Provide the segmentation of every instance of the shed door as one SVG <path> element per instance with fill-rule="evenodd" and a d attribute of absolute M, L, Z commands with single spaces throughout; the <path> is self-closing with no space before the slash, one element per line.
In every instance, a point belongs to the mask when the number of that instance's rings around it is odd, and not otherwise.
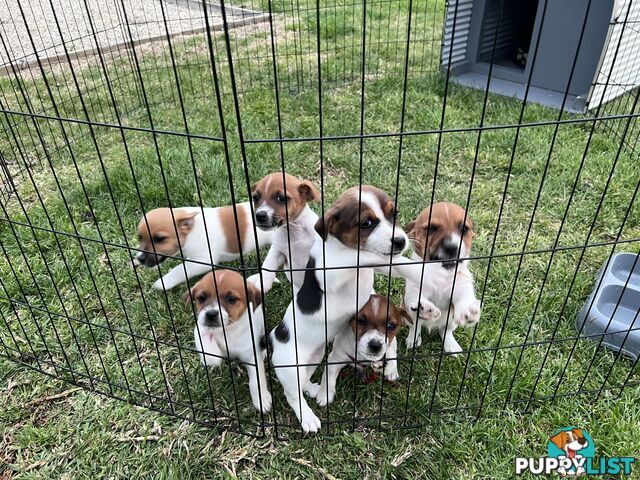
<path fill-rule="evenodd" d="M 471 19 L 473 8 L 473 0 L 448 0 L 447 5 L 441 54 L 442 67 L 446 68 L 450 66 L 455 67 L 465 63 L 467 55 L 467 50 L 469 38 Z M 450 46 L 453 38 L 453 48 Z M 454 18 L 455 20 L 455 33 L 454 30 Z"/>
<path fill-rule="evenodd" d="M 607 40 L 588 103 L 588 109 L 592 109 L 621 95 L 640 85 L 640 32 L 640 0 L 616 0 L 615 6 Z"/>

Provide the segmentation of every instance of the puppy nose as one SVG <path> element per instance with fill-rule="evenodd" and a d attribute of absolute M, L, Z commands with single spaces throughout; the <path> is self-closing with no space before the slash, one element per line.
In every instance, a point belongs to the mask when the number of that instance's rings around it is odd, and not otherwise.
<path fill-rule="evenodd" d="M 369 350 L 373 353 L 377 353 L 381 350 L 382 346 L 381 342 L 377 340 L 371 340 L 368 345 Z"/>
<path fill-rule="evenodd" d="M 394 237 L 392 241 L 394 250 L 397 251 L 403 251 L 406 245 L 406 241 L 404 237 L 402 236 L 397 236 L 399 237 Z"/>
<path fill-rule="evenodd" d="M 447 242 L 443 244 L 443 249 L 446 254 L 450 257 L 454 257 L 457 256 L 458 252 L 458 244 L 453 242 Z"/>
<path fill-rule="evenodd" d="M 255 217 L 258 222 L 266 222 L 268 219 L 268 214 L 264 211 L 259 211 L 255 213 Z"/>
<path fill-rule="evenodd" d="M 140 252 L 137 257 L 138 261 L 142 263 L 145 262 L 146 258 L 146 254 L 144 252 Z"/>
<path fill-rule="evenodd" d="M 208 310 L 205 315 L 205 324 L 210 326 L 214 326 L 218 324 L 219 324 L 219 314 L 218 310 Z"/>

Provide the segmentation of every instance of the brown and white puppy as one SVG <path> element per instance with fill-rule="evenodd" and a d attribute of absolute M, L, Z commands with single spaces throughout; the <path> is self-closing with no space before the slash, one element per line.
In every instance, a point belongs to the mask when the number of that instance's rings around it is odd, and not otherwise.
<path fill-rule="evenodd" d="M 303 282 L 287 309 L 282 321 L 269 335 L 273 346 L 271 360 L 288 402 L 300 421 L 304 432 L 316 432 L 320 427 L 320 421 L 311 409 L 301 392 L 317 393 L 317 386 L 309 382 L 312 374 L 324 355 L 327 346 L 369 299 L 373 286 L 375 272 L 407 277 L 419 283 L 422 265 L 412 265 L 410 259 L 400 256 L 408 244 L 408 238 L 399 225 L 395 225 L 395 206 L 388 194 L 372 186 L 364 185 L 360 187 L 352 187 L 342 194 L 316 225 L 317 235 L 310 251 Z"/>
<path fill-rule="evenodd" d="M 376 370 L 383 370 L 386 379 L 392 381 L 398 380 L 399 376 L 397 365 L 397 346 L 396 335 L 404 323 L 411 324 L 413 319 L 403 310 L 399 309 L 385 296 L 374 294 L 356 315 L 342 329 L 335 337 L 332 349 L 327 361 L 327 366 L 314 398 L 321 407 L 332 402 L 335 395 L 337 378 L 340 371 L 348 364 L 357 368 L 361 368 L 366 365 L 370 365 Z"/>
<path fill-rule="evenodd" d="M 211 270 L 213 264 L 235 260 L 240 257 L 240 250 L 244 255 L 257 249 L 249 202 L 237 204 L 235 215 L 233 206 L 213 208 L 188 207 L 178 208 L 159 208 L 146 213 L 139 223 L 137 227 L 140 252 L 134 260 L 134 265 L 142 265 L 146 267 L 153 267 L 174 256 L 182 254 L 185 263 L 177 266 L 153 284 L 153 288 L 169 290 L 193 277 Z M 261 247 L 271 244 L 273 233 L 257 230 L 258 242 Z M 238 230 L 241 236 L 238 241 Z M 236 213 L 238 224 L 236 228 Z"/>
<path fill-rule="evenodd" d="M 470 255 L 474 233 L 472 221 L 461 206 L 445 202 L 439 202 L 422 211 L 415 221 L 411 222 L 406 228 L 413 245 L 413 259 L 435 261 L 424 266 L 424 277 L 421 293 L 419 283 L 407 281 L 404 299 L 404 305 L 416 320 L 410 330 L 406 340 L 407 348 L 421 345 L 421 329 L 425 325 L 429 331 L 437 329 L 444 342 L 444 351 L 450 353 L 460 353 L 462 349 L 453 336 L 454 330 L 459 326 L 471 327 L 480 320 L 481 306 L 474 293 L 474 281 L 466 259 Z M 419 296 L 428 298 L 436 308 L 418 308 L 416 303 Z"/>
<path fill-rule="evenodd" d="M 565 458 L 572 459 L 581 459 L 582 455 L 578 454 L 577 452 L 589 446 L 588 440 L 584 436 L 583 429 L 575 429 L 560 432 L 552 437 L 551 437 L 550 441 L 556 445 L 557 447 L 565 452 L 566 456 L 562 457 L 563 456 L 558 457 L 559 461 Z M 563 467 L 559 467 L 558 471 L 561 475 L 572 474 L 579 475 L 583 475 L 585 471 L 584 467 L 579 467 L 574 471 L 568 471 Z"/>
<path fill-rule="evenodd" d="M 252 197 L 254 204 L 255 223 L 263 231 L 276 230 L 271 247 L 262 265 L 262 284 L 259 273 L 249 277 L 249 281 L 263 288 L 264 295 L 271 289 L 276 277 L 275 271 L 284 265 L 284 269 L 292 268 L 292 275 L 286 270 L 287 278 L 292 281 L 295 291 L 301 286 L 304 278 L 304 269 L 308 260 L 310 250 L 316 236 L 315 225 L 319 216 L 309 208 L 307 203 L 320 200 L 320 193 L 310 181 L 300 179 L 291 175 L 278 172 L 267 175 L 252 186 Z"/>
<path fill-rule="evenodd" d="M 188 308 L 191 299 L 195 304 L 197 315 L 197 321 L 194 331 L 195 345 L 204 366 L 220 366 L 225 358 L 237 359 L 244 364 L 249 377 L 249 388 L 254 407 L 263 412 L 270 411 L 272 402 L 271 395 L 268 390 L 264 364 L 265 351 L 260 345 L 260 340 L 264 334 L 264 320 L 261 294 L 253 284 L 244 281 L 240 274 L 231 270 L 219 269 L 206 275 L 184 294 L 185 304 Z"/>

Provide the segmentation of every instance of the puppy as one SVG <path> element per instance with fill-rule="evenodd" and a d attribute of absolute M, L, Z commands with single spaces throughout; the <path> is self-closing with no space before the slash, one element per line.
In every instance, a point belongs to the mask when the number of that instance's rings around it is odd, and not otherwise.
<path fill-rule="evenodd" d="M 588 440 L 584 436 L 582 429 L 577 429 L 573 429 L 568 431 L 561 431 L 550 439 L 557 447 L 565 452 L 567 456 L 561 456 L 557 458 L 560 460 L 567 459 L 579 459 L 583 458 L 581 454 L 575 453 L 589 446 Z M 568 470 L 563 467 L 559 467 L 558 472 L 563 476 L 568 474 L 579 476 L 586 474 L 584 467 L 579 467 L 575 470 Z"/>
<path fill-rule="evenodd" d="M 247 279 L 258 286 L 262 286 L 264 295 L 270 290 L 276 278 L 275 270 L 282 266 L 294 269 L 290 278 L 289 272 L 285 272 L 294 287 L 294 291 L 299 290 L 304 278 L 304 271 L 316 233 L 314 229 L 319 216 L 310 209 L 306 203 L 319 200 L 320 195 L 317 189 L 311 182 L 301 180 L 289 174 L 271 173 L 252 186 L 252 197 L 254 204 L 255 223 L 262 230 L 266 232 L 275 230 L 271 248 L 262 265 L 262 285 L 260 281 L 260 273 L 253 275 Z"/>
<path fill-rule="evenodd" d="M 249 388 L 253 404 L 256 409 L 267 412 L 271 409 L 272 399 L 267 386 L 264 363 L 265 351 L 260 345 L 260 340 L 264 334 L 264 319 L 261 305 L 262 297 L 257 288 L 251 283 L 245 283 L 241 275 L 234 271 L 220 269 L 206 275 L 184 294 L 184 300 L 187 307 L 192 299 L 195 303 L 197 315 L 197 323 L 194 329 L 195 345 L 204 366 L 221 366 L 224 358 L 236 359 L 244 364 L 249 377 Z"/>
<path fill-rule="evenodd" d="M 411 327 L 406 340 L 407 348 L 421 345 L 421 330 L 424 325 L 430 331 L 436 328 L 444 342 L 444 352 L 457 353 L 463 351 L 452 334 L 458 326 L 470 327 L 479 322 L 481 310 L 481 306 L 474 293 L 474 281 L 466 259 L 470 255 L 474 233 L 473 223 L 462 207 L 451 203 L 439 202 L 422 211 L 415 221 L 411 222 L 406 228 L 414 246 L 412 258 L 418 261 L 425 260 L 437 261 L 437 263 L 427 263 L 424 268 L 424 277 L 421 293 L 419 283 L 407 281 L 403 304 L 415 317 L 415 322 Z M 428 298 L 436 308 L 418 308 L 416 303 L 419 296 Z"/>
<path fill-rule="evenodd" d="M 256 248 L 253 223 L 249 203 L 236 204 L 238 226 L 237 230 L 233 206 L 214 208 L 187 207 L 181 208 L 159 208 L 146 213 L 138 225 L 138 236 L 140 252 L 134 260 L 134 265 L 142 265 L 146 267 L 154 267 L 170 257 L 179 255 L 181 250 L 185 263 L 177 266 L 152 285 L 156 289 L 171 289 L 193 277 L 207 272 L 212 268 L 211 263 L 217 264 L 237 259 L 240 255 L 240 245 L 244 255 L 253 252 Z M 260 247 L 271 244 L 273 233 L 257 230 L 258 242 Z M 238 240 L 238 230 L 241 236 Z"/>
<path fill-rule="evenodd" d="M 321 427 L 320 421 L 308 405 L 302 394 L 303 390 L 313 396 L 318 391 L 309 380 L 317 365 L 322 360 L 327 345 L 369 299 L 373 286 L 375 271 L 388 274 L 392 263 L 391 273 L 396 276 L 404 276 L 418 283 L 422 265 L 403 265 L 412 261 L 400 255 L 408 244 L 408 238 L 399 226 L 394 226 L 395 206 L 388 194 L 372 186 L 365 185 L 348 189 L 316 224 L 317 235 L 310 251 L 303 282 L 286 311 L 282 321 L 270 334 L 272 345 L 272 362 L 289 404 L 296 414 L 304 432 L 315 432 Z"/>
<path fill-rule="evenodd" d="M 398 331 L 405 322 L 412 324 L 412 318 L 403 310 L 398 309 L 387 297 L 375 294 L 371 296 L 362 309 L 339 332 L 335 338 L 320 385 L 318 385 L 315 397 L 318 405 L 325 406 L 333 401 L 336 389 L 336 381 L 339 373 L 348 363 L 360 368 L 368 363 L 376 370 L 383 369 L 386 380 L 394 381 L 399 378 L 397 363 L 397 346 L 396 335 Z"/>

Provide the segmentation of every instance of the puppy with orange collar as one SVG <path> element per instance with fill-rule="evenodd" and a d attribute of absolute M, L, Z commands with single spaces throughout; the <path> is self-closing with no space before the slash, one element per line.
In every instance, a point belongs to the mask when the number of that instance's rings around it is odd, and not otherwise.
<path fill-rule="evenodd" d="M 390 381 L 396 381 L 399 377 L 397 365 L 397 346 L 396 335 L 404 323 L 412 325 L 413 321 L 406 311 L 399 309 L 385 296 L 374 294 L 356 315 L 342 329 L 336 336 L 320 384 L 316 387 L 312 385 L 308 390 L 316 399 L 318 405 L 323 406 L 333 402 L 336 390 L 336 382 L 340 371 L 348 364 L 360 369 L 368 364 L 376 371 L 383 371 L 385 378 Z"/>
<path fill-rule="evenodd" d="M 264 295 L 270 290 L 276 278 L 275 270 L 282 266 L 293 269 L 292 274 L 285 272 L 297 292 L 303 282 L 304 274 L 310 251 L 316 236 L 315 226 L 319 216 L 309 208 L 308 202 L 320 200 L 320 194 L 315 186 L 309 181 L 300 179 L 291 175 L 278 172 L 266 176 L 252 186 L 252 199 L 254 203 L 255 224 L 264 232 L 275 231 L 271 247 L 262 265 L 262 285 L 260 281 L 260 273 L 251 276 L 248 280 L 258 286 L 262 286 Z"/>
<path fill-rule="evenodd" d="M 235 260 L 240 257 L 240 251 L 245 254 L 255 251 L 256 247 L 250 204 L 246 202 L 233 206 L 227 206 L 215 208 L 186 207 L 182 208 L 159 208 L 146 213 L 138 225 L 139 254 L 134 260 L 134 266 L 153 267 L 182 252 L 184 263 L 177 266 L 153 284 L 153 288 L 169 290 L 193 277 L 210 271 L 213 264 Z M 273 233 L 257 230 L 258 243 L 260 247 L 271 244 Z"/>
<path fill-rule="evenodd" d="M 456 204 L 440 202 L 422 211 L 415 221 L 411 222 L 406 228 L 407 233 L 413 244 L 413 259 L 417 261 L 429 260 L 433 262 L 425 264 L 422 291 L 418 283 L 407 281 L 404 299 L 404 304 L 412 313 L 416 320 L 411 327 L 406 340 L 407 348 L 421 345 L 421 330 L 424 325 L 430 331 L 436 328 L 444 343 L 444 351 L 455 354 L 463 351 L 452 334 L 458 326 L 471 327 L 479 322 L 481 310 L 481 306 L 474 293 L 474 281 L 466 259 L 470 255 L 474 233 L 472 220 L 468 216 L 463 208 Z M 420 296 L 428 298 L 436 307 L 425 310 L 417 307 L 417 300 Z"/>
<path fill-rule="evenodd" d="M 191 300 L 195 302 L 197 321 L 194 331 L 195 345 L 204 366 L 220 366 L 225 358 L 237 359 L 244 364 L 249 377 L 249 388 L 254 407 L 263 412 L 271 410 L 272 400 L 267 384 L 264 362 L 266 352 L 260 345 L 264 332 L 264 319 L 262 307 L 262 296 L 256 287 L 249 282 L 245 283 L 241 275 L 231 270 L 219 269 L 206 275 L 184 294 L 185 305 L 188 307 Z"/>

